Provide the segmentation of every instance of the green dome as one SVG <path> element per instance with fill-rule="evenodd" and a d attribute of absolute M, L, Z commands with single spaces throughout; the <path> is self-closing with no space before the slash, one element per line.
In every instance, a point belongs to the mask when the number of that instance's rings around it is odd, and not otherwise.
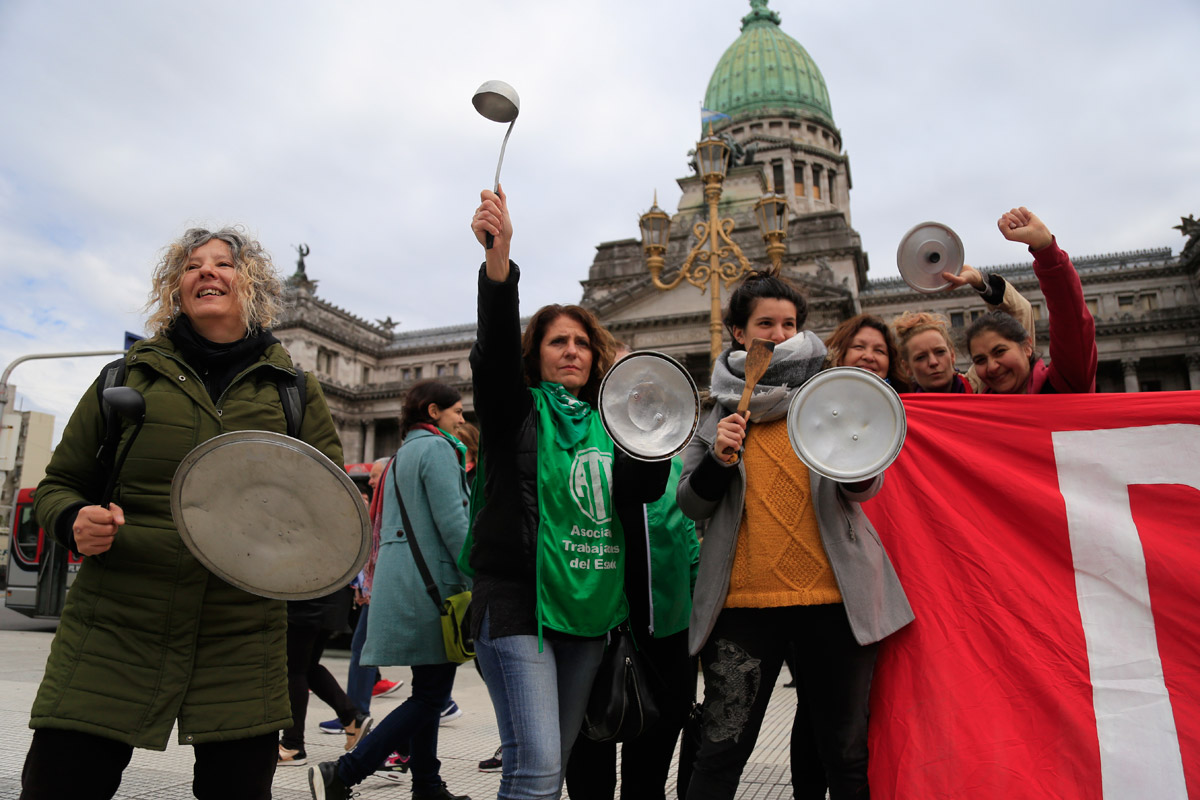
<path fill-rule="evenodd" d="M 767 8 L 767 0 L 751 0 L 752 11 L 742 19 L 742 34 L 723 54 L 709 82 L 704 103 L 706 110 L 728 114 L 732 119 L 715 123 L 714 128 L 723 128 L 735 121 L 749 117 L 776 116 L 817 118 L 833 126 L 833 118 L 826 84 L 816 64 L 800 44 L 781 30 L 779 14 Z"/>

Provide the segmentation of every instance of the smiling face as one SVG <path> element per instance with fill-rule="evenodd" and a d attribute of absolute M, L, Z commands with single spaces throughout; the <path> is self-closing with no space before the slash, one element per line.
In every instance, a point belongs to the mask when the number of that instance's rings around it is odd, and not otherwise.
<path fill-rule="evenodd" d="M 887 344 L 882 333 L 877 329 L 864 325 L 854 335 L 846 349 L 838 366 L 856 366 L 872 372 L 883 379 L 887 379 L 890 363 Z"/>
<path fill-rule="evenodd" d="M 193 250 L 186 261 L 179 288 L 181 312 L 189 318 L 198 334 L 211 341 L 221 343 L 236 341 L 245 336 L 245 323 L 235 288 L 237 273 L 231 250 L 226 242 L 214 238 Z"/>
<path fill-rule="evenodd" d="M 1007 338 L 992 330 L 983 330 L 971 339 L 969 347 L 977 375 L 991 392 L 1005 394 L 1024 393 L 1031 370 L 1030 360 L 1033 350 L 1031 341 L 1019 342 Z"/>
<path fill-rule="evenodd" d="M 541 381 L 561 383 L 571 394 L 578 396 L 580 390 L 586 385 L 590 375 L 593 361 L 593 350 L 585 328 L 573 318 L 564 314 L 559 316 L 547 325 L 539 349 Z"/>
<path fill-rule="evenodd" d="M 796 305 L 788 299 L 766 297 L 758 299 L 753 305 L 745 328 L 734 326 L 732 330 L 734 339 L 745 348 L 749 348 L 751 341 L 755 338 L 767 339 L 775 344 L 779 344 L 795 336 L 798 331 Z"/>
<path fill-rule="evenodd" d="M 430 403 L 427 410 L 428 415 L 435 425 L 443 430 L 453 434 L 464 422 L 462 401 L 460 400 L 453 405 L 445 408 L 440 408 L 434 403 Z"/>
<path fill-rule="evenodd" d="M 905 360 L 915 382 L 926 392 L 945 392 L 950 391 L 954 377 L 954 352 L 943 335 L 939 330 L 926 330 L 912 336 L 905 347 L 906 355 Z"/>

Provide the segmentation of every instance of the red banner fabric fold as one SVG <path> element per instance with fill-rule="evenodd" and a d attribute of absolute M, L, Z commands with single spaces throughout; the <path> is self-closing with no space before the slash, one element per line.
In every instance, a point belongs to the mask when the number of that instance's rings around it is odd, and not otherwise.
<path fill-rule="evenodd" d="M 1135 798 L 1200 796 L 1200 491 L 1200 391 L 1128 395 L 1014 396 L 905 395 L 908 431 L 902 454 L 888 470 L 883 492 L 863 506 L 893 561 L 916 614 L 916 621 L 886 641 L 878 662 L 872 697 L 871 786 L 875 798 L 997 798 Z"/>

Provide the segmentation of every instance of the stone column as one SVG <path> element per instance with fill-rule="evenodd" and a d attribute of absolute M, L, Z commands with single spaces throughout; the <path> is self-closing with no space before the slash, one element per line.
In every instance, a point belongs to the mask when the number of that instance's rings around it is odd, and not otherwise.
<path fill-rule="evenodd" d="M 1125 392 L 1130 393 L 1135 393 L 1139 392 L 1140 388 L 1137 370 L 1138 359 L 1132 358 L 1130 359 L 1125 359 L 1121 362 L 1124 374 Z"/>
<path fill-rule="evenodd" d="M 376 421 L 373 419 L 363 423 L 365 431 L 364 439 L 363 452 L 361 463 L 369 463 L 375 461 L 375 447 Z"/>
<path fill-rule="evenodd" d="M 1190 389 L 1194 390 L 1200 390 L 1200 353 L 1191 353 L 1186 356 L 1186 361 L 1188 369 Z"/>

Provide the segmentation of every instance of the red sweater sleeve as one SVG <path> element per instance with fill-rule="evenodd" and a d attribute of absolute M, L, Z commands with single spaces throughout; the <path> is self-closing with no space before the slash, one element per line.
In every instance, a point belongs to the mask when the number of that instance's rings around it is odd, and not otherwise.
<path fill-rule="evenodd" d="M 1049 319 L 1050 357 L 1047 379 L 1059 393 L 1094 393 L 1098 360 L 1094 320 L 1085 303 L 1080 279 L 1067 253 L 1058 247 L 1055 239 L 1049 246 L 1034 252 L 1034 271 L 1045 299 Z"/>

